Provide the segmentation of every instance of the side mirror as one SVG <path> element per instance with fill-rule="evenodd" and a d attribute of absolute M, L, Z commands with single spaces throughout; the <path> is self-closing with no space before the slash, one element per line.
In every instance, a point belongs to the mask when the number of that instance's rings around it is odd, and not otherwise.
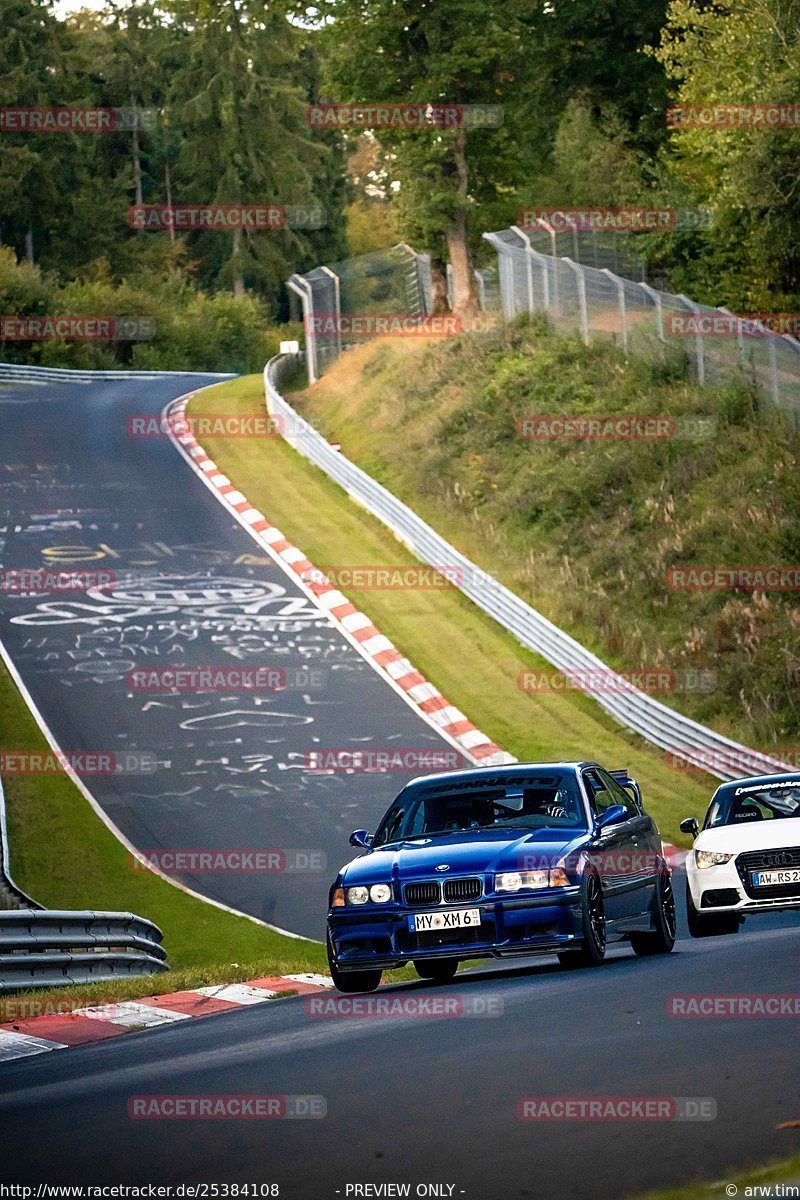
<path fill-rule="evenodd" d="M 367 849 L 371 847 L 374 836 L 364 829 L 359 829 L 350 834 L 349 843 L 354 846 Z"/>
<path fill-rule="evenodd" d="M 691 835 L 693 839 L 698 837 L 699 831 L 699 824 L 696 818 L 690 817 L 681 821 L 679 827 L 682 833 L 683 832 Z"/>
<path fill-rule="evenodd" d="M 596 828 L 601 829 L 626 821 L 629 815 L 627 809 L 622 804 L 616 804 L 611 806 L 598 816 L 596 823 Z"/>

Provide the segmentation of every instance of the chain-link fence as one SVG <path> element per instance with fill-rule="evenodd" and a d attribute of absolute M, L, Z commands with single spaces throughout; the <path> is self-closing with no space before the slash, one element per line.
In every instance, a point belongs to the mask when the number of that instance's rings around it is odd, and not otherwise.
<path fill-rule="evenodd" d="M 631 279 L 648 282 L 647 266 L 645 260 L 635 249 L 635 239 L 613 231 L 594 228 L 583 228 L 566 214 L 561 214 L 561 219 L 555 227 L 542 218 L 518 230 L 533 249 L 544 255 L 556 257 L 568 257 L 576 262 L 599 270 L 607 269 Z"/>
<path fill-rule="evenodd" d="M 404 242 L 387 250 L 355 257 L 314 269 L 303 275 L 293 274 L 287 283 L 293 301 L 293 319 L 300 315 L 296 311 L 299 301 L 306 337 L 306 364 L 310 383 L 315 382 L 348 345 L 360 342 L 371 332 L 368 318 L 382 314 L 409 317 L 422 317 L 432 312 L 433 302 L 430 256 L 416 252 Z"/>
<path fill-rule="evenodd" d="M 592 267 L 563 252 L 568 241 L 573 253 L 587 253 L 582 230 L 549 231 L 512 228 L 482 235 L 498 254 L 498 305 L 508 320 L 521 313 L 546 312 L 555 326 L 579 331 L 586 345 L 594 333 L 612 336 L 626 352 L 637 352 L 685 364 L 689 375 L 702 384 L 725 385 L 744 378 L 764 399 L 793 414 L 796 425 L 800 425 L 800 344 L 792 337 L 775 332 L 763 322 L 735 316 L 726 309 L 700 305 L 685 296 L 661 291 L 646 282 L 615 273 L 609 266 Z"/>
<path fill-rule="evenodd" d="M 497 269 L 493 267 L 475 269 L 473 273 L 474 277 L 477 300 L 480 308 L 486 312 L 500 308 L 499 282 Z M 447 295 L 449 305 L 452 311 L 454 305 L 454 275 L 452 265 L 448 263 L 446 267 Z"/>

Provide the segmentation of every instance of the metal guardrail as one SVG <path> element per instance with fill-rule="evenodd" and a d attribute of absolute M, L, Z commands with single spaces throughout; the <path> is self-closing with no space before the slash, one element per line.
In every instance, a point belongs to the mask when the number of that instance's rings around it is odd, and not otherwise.
<path fill-rule="evenodd" d="M 153 923 L 131 913 L 24 909 L 0 913 L 0 993 L 14 989 L 96 982 L 153 974 L 166 970 L 166 952 L 161 945 L 162 933 Z"/>
<path fill-rule="evenodd" d="M 14 881 L 10 871 L 7 827 L 3 787 L 0 779 L 0 994 L 13 989 L 56 986 L 154 974 L 167 969 L 161 929 L 148 920 L 127 912 L 49 910 L 28 896 Z"/>
<path fill-rule="evenodd" d="M 297 355 L 282 355 L 268 361 L 264 373 L 267 406 L 289 444 L 341 486 L 346 492 L 390 529 L 423 563 L 446 570 L 459 589 L 526 647 L 536 652 L 560 671 L 586 677 L 586 672 L 602 671 L 609 685 L 601 691 L 586 691 L 619 722 L 653 744 L 721 779 L 788 769 L 784 763 L 723 736 L 632 687 L 629 682 L 606 666 L 599 658 L 451 546 L 404 503 L 328 443 L 279 393 L 280 384 L 297 365 Z"/>
<path fill-rule="evenodd" d="M 87 370 L 43 367 L 20 364 L 0 363 L 0 383 L 27 383 L 35 385 L 64 382 L 75 383 L 89 383 L 100 380 L 152 379 L 166 377 L 174 377 L 190 374 L 197 374 L 219 379 L 236 378 L 235 374 L 227 373 L 147 370 Z"/>

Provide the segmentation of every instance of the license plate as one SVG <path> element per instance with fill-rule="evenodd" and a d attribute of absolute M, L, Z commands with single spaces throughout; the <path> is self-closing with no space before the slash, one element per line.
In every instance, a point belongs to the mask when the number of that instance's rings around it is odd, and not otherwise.
<path fill-rule="evenodd" d="M 752 877 L 754 886 L 777 886 L 787 884 L 800 883 L 800 868 L 793 868 L 789 869 L 778 869 L 758 872 L 754 872 Z"/>
<path fill-rule="evenodd" d="M 479 926 L 481 922 L 480 909 L 465 909 L 413 914 L 409 915 L 409 927 L 411 932 L 417 932 L 434 931 Z"/>

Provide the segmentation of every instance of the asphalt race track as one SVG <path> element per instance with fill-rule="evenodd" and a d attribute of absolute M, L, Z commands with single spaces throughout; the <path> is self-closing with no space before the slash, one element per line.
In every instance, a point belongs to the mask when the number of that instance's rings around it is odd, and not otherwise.
<path fill-rule="evenodd" d="M 667 1014 L 669 997 L 715 993 L 797 993 L 798 916 L 776 915 L 748 923 L 737 936 L 692 942 L 684 930 L 672 956 L 642 960 L 619 948 L 600 969 L 565 973 L 549 958 L 495 970 L 478 969 L 443 987 L 419 983 L 381 990 L 380 996 L 454 997 L 492 1007 L 493 1017 L 313 1018 L 302 996 L 11 1062 L 0 1068 L 0 1126 L 3 1130 L 5 1183 L 278 1183 L 283 1200 L 337 1200 L 351 1183 L 454 1184 L 439 1195 L 482 1200 L 607 1200 L 700 1178 L 719 1181 L 729 1168 L 798 1152 L 800 1130 L 776 1130 L 778 1124 L 800 1118 L 797 1021 L 792 1019 L 677 1019 Z M 702 1122 L 522 1122 L 516 1115 L 520 1097 L 702 1097 L 716 1103 L 716 1119 Z M 143 1120 L 127 1116 L 132 1096 L 296 1095 L 325 1097 L 328 1113 L 323 1119 Z"/>
<path fill-rule="evenodd" d="M 340 864 L 353 855 L 346 839 L 354 827 L 373 826 L 410 773 L 308 772 L 307 754 L 317 748 L 407 748 L 446 753 L 450 767 L 467 762 L 382 679 L 291 579 L 228 513 L 185 463 L 167 437 L 131 437 L 128 418 L 160 412 L 167 401 L 209 382 L 200 375 L 163 379 L 4 388 L 0 390 L 0 557 L 2 568 L 112 572 L 114 583 L 80 595 L 0 594 L 0 637 L 63 752 L 112 752 L 125 771 L 84 776 L 84 781 L 109 817 L 137 849 L 145 853 L 209 850 L 290 851 L 278 872 L 170 872 L 201 893 L 290 931 L 322 940 L 328 887 Z M 173 665 L 274 667 L 286 673 L 287 687 L 277 691 L 164 694 L 130 690 L 129 671 Z"/>
<path fill-rule="evenodd" d="M 475 967 L 444 987 L 419 982 L 380 989 L 377 999 L 456 1000 L 456 1016 L 318 1017 L 300 996 L 0 1064 L 3 1184 L 277 1184 L 283 1200 L 345 1200 L 356 1184 L 437 1185 L 428 1195 L 476 1200 L 612 1200 L 701 1178 L 720 1181 L 730 1169 L 798 1152 L 800 1130 L 776 1127 L 800 1119 L 797 1019 L 678 1019 L 669 1012 L 671 996 L 797 993 L 799 915 L 773 914 L 750 921 L 736 937 L 690 940 L 682 910 L 679 943 L 671 956 L 641 960 L 619 947 L 597 971 L 563 971 L 553 958 Z M 116 572 L 116 581 L 89 594 L 3 596 L 1 638 L 63 750 L 113 750 L 153 755 L 158 769 L 85 779 L 108 816 L 139 849 L 284 848 L 326 855 L 326 871 L 185 875 L 198 890 L 286 929 L 320 938 L 329 876 L 349 852 L 346 835 L 357 825 L 373 826 L 403 775 L 314 775 L 303 768 L 314 746 L 449 748 L 364 661 L 194 476 L 167 439 L 128 437 L 125 420 L 131 413 L 157 413 L 169 399 L 204 383 L 198 375 L 178 379 L 0 390 L 0 550 L 3 568 L 38 569 L 45 565 Z M 230 662 L 321 672 L 322 685 L 255 694 L 152 695 L 131 690 L 128 672 L 143 665 L 223 665 Z M 649 1122 L 521 1121 L 517 1111 L 522 1098 L 634 1097 L 698 1101 L 714 1119 Z M 144 1120 L 129 1115 L 134 1097 L 314 1097 L 326 1114 L 312 1119 Z"/>

